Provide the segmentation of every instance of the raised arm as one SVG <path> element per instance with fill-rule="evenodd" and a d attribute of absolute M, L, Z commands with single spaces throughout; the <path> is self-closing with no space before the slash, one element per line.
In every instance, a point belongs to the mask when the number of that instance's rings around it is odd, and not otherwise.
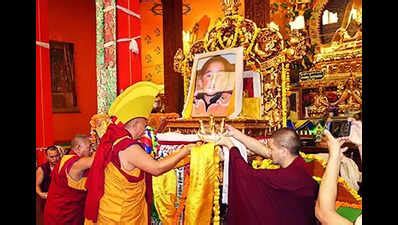
<path fill-rule="evenodd" d="M 342 144 L 341 142 L 333 137 L 328 130 L 323 131 L 328 145 L 329 151 L 329 157 L 327 165 L 322 179 L 316 204 L 315 211 L 316 216 L 322 224 L 331 225 L 352 225 L 352 223 L 346 219 L 342 217 L 336 213 L 336 208 L 335 204 L 337 195 L 337 190 L 338 176 L 342 154 L 341 146 Z"/>
<path fill-rule="evenodd" d="M 36 174 L 36 192 L 41 198 L 45 199 L 47 198 L 47 194 L 46 192 L 42 192 L 41 188 L 40 186 L 44 179 L 44 173 L 41 167 L 39 167 L 38 169 L 37 167 Z"/>
<path fill-rule="evenodd" d="M 231 136 L 235 138 L 239 141 L 243 143 L 247 148 L 256 154 L 257 154 L 266 158 L 270 158 L 271 154 L 267 147 L 262 143 L 256 139 L 248 136 L 244 134 L 235 128 L 227 124 L 224 126 Z"/>
<path fill-rule="evenodd" d="M 138 168 L 155 176 L 158 176 L 174 168 L 177 164 L 182 159 L 189 154 L 191 149 L 195 144 L 189 144 L 172 154 L 164 158 L 165 159 L 155 160 L 149 155 L 138 145 L 133 145 L 123 151 L 119 153 L 119 157 L 125 161 L 130 165 Z"/>
<path fill-rule="evenodd" d="M 84 171 L 90 168 L 93 162 L 95 156 L 95 152 L 90 156 L 86 157 L 82 157 L 73 164 L 68 174 L 72 179 L 76 181 L 80 180 L 82 176 Z"/>

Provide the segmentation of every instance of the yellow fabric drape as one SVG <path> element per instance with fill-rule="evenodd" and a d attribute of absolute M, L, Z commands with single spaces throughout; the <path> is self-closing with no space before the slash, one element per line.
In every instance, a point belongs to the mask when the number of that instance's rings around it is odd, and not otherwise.
<path fill-rule="evenodd" d="M 260 104 L 261 106 L 261 98 L 255 97 L 245 97 L 247 98 L 243 98 L 242 115 L 245 117 L 253 119 L 261 119 Z"/>
<path fill-rule="evenodd" d="M 231 115 L 235 110 L 235 98 L 236 92 L 235 94 L 236 89 L 234 88 L 230 99 L 229 104 L 227 108 L 227 116 Z"/>
<path fill-rule="evenodd" d="M 190 168 L 189 185 L 187 197 L 185 205 L 184 221 L 184 225 L 209 224 L 211 223 L 214 193 L 214 185 L 217 179 L 216 174 L 217 170 L 215 158 L 216 151 L 213 142 L 199 146 L 192 147 L 190 161 Z M 172 170 L 160 176 L 152 178 L 153 184 L 154 203 L 158 212 L 162 224 L 169 225 L 176 225 L 172 222 L 176 212 L 175 204 L 177 201 L 176 191 L 177 183 L 177 179 L 175 170 Z"/>
<path fill-rule="evenodd" d="M 185 101 L 187 103 L 184 106 L 183 112 L 182 113 L 182 117 L 185 119 L 190 118 L 191 116 L 193 104 L 194 88 L 195 87 L 191 87 L 191 90 L 189 91 L 188 96 Z M 192 86 L 193 83 L 194 85 L 194 81 L 192 80 L 191 80 L 191 84 L 190 86 Z"/>
<path fill-rule="evenodd" d="M 132 224 L 137 225 L 148 225 L 148 214 L 147 205 L 145 199 L 145 178 L 137 182 L 129 182 L 112 163 L 108 163 L 105 170 L 105 179 L 104 194 L 100 201 L 97 223 L 94 223 L 90 220 L 85 219 L 85 225 L 128 225 Z M 140 170 L 136 167 L 134 170 L 125 172 L 132 176 L 139 176 Z"/>
<path fill-rule="evenodd" d="M 160 219 L 164 225 L 172 225 L 173 217 L 176 211 L 175 204 L 177 200 L 176 193 L 177 179 L 175 170 L 174 169 L 170 171 L 157 177 L 153 176 L 152 179 L 153 192 L 154 202 L 156 208 Z"/>
<path fill-rule="evenodd" d="M 208 143 L 203 145 L 193 147 L 191 151 L 190 174 L 190 183 L 186 203 L 184 222 L 185 225 L 210 224 L 213 206 L 214 188 L 214 184 L 217 178 L 216 173 L 214 143 Z"/>
<path fill-rule="evenodd" d="M 85 185 L 86 183 L 87 177 L 83 177 L 81 178 L 77 181 L 75 181 L 67 172 L 67 178 L 68 186 L 72 188 L 77 190 L 81 190 L 86 191 Z"/>

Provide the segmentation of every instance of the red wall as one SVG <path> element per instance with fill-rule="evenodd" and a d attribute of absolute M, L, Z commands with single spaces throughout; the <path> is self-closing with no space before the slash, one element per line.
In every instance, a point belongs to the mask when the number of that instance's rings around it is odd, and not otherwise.
<path fill-rule="evenodd" d="M 96 113 L 97 108 L 96 89 L 96 62 L 95 58 L 96 50 L 96 33 L 95 28 L 96 24 L 95 15 L 95 0 L 49 0 L 48 12 L 49 36 L 49 40 L 69 42 L 74 43 L 74 53 L 77 97 L 77 103 L 81 113 L 53 113 L 54 137 L 55 142 L 60 141 L 69 141 L 76 133 L 84 134 L 88 134 L 90 129 L 89 122 L 92 115 Z"/>

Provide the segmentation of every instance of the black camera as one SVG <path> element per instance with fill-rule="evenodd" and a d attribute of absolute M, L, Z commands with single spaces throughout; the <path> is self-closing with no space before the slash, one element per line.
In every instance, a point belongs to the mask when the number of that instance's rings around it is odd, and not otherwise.
<path fill-rule="evenodd" d="M 351 122 L 347 120 L 332 120 L 334 121 L 330 121 L 326 122 L 325 127 L 328 131 L 329 130 L 332 135 L 337 138 L 338 137 L 348 137 L 350 134 L 351 126 Z"/>

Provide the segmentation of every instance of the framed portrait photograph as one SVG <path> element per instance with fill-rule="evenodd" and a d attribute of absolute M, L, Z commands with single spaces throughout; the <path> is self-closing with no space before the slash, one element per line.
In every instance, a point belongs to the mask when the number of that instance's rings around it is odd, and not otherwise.
<path fill-rule="evenodd" d="M 184 118 L 205 117 L 211 116 L 220 117 L 236 118 L 242 110 L 243 70 L 243 48 L 240 47 L 204 53 L 195 55 L 191 74 L 191 78 L 187 97 L 182 114 Z"/>

